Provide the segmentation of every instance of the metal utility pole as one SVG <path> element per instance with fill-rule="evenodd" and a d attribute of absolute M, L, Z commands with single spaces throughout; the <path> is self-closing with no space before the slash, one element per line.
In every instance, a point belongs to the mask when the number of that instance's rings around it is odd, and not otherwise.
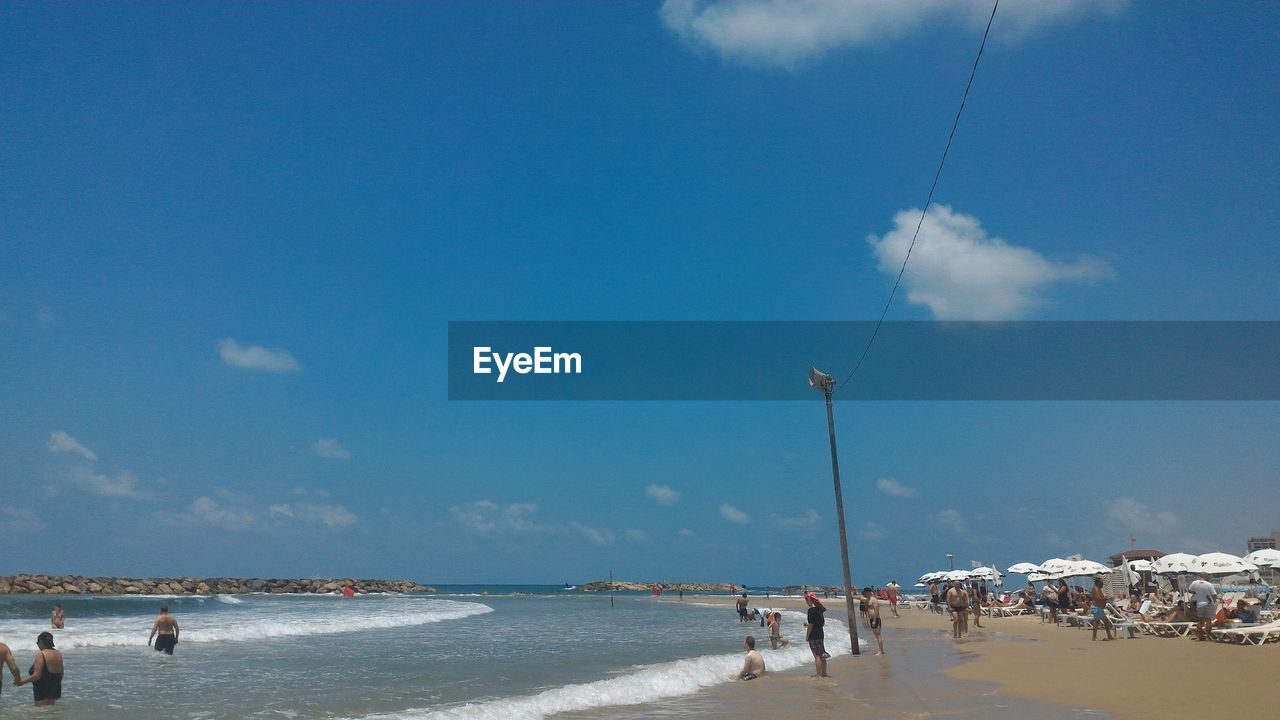
<path fill-rule="evenodd" d="M 833 417 L 832 393 L 834 386 L 834 378 L 811 367 L 809 371 L 809 383 L 824 393 L 827 415 L 834 489 L 847 613 L 847 621 L 851 645 L 851 654 L 860 655 L 849 560 L 844 512 Z"/>
<path fill-rule="evenodd" d="M 950 570 L 954 571 L 953 555 L 949 553 L 946 556 L 949 562 Z"/>

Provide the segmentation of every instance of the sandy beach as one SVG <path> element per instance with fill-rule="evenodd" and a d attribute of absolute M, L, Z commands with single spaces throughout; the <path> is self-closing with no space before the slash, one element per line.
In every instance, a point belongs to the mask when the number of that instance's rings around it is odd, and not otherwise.
<path fill-rule="evenodd" d="M 1276 699 L 1265 690 L 1273 684 L 1276 646 L 1246 647 L 1147 636 L 1091 641 L 1089 631 L 1046 624 L 1033 617 L 983 618 L 984 626 L 960 641 L 951 640 L 949 621 L 943 616 L 913 608 L 900 610 L 900 618 L 884 613 L 885 655 L 842 656 L 831 659 L 828 680 L 813 679 L 811 666 L 774 674 L 762 682 L 735 683 L 706 692 L 698 711 L 713 715 L 752 717 L 799 712 L 808 718 L 846 717 L 874 712 L 877 717 L 1039 717 L 1076 716 L 1087 710 L 1122 720 L 1189 717 L 1225 714 L 1264 717 L 1275 711 Z M 752 597 L 752 607 L 802 608 L 800 599 Z M 830 616 L 838 619 L 844 616 L 843 600 L 827 600 Z M 686 597 L 685 601 L 732 604 L 732 597 Z M 869 630 L 860 625 L 860 638 L 869 640 Z M 798 627 L 783 632 L 795 639 Z"/>

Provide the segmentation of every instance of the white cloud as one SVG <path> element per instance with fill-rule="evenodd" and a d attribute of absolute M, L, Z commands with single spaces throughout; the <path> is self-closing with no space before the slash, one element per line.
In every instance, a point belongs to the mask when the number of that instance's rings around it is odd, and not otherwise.
<path fill-rule="evenodd" d="M 749 517 L 746 513 L 727 503 L 720 505 L 719 511 L 720 515 L 726 520 L 732 523 L 744 525 L 749 523 Z"/>
<path fill-rule="evenodd" d="M 872 521 L 867 521 L 858 531 L 858 536 L 863 540 L 869 542 L 876 542 L 884 540 L 888 538 L 888 532 L 876 523 Z"/>
<path fill-rule="evenodd" d="M 815 58 L 837 48 L 880 43 L 907 35 L 929 22 L 944 22 L 979 32 L 985 26 L 991 10 L 990 3 L 967 0 L 687 0 L 664 0 L 659 12 L 664 24 L 689 44 L 714 51 L 724 59 L 752 65 L 772 65 L 791 67 L 804 60 Z M 1125 7 L 1127 0 L 1003 0 L 992 33 L 1018 39 L 1043 26 L 1095 14 L 1115 14 Z"/>
<path fill-rule="evenodd" d="M 290 352 L 283 349 L 269 349 L 257 345 L 241 346 L 232 338 L 221 339 L 217 346 L 222 361 L 228 365 L 244 369 L 278 373 L 297 372 L 302 368 Z"/>
<path fill-rule="evenodd" d="M 122 471 L 113 479 L 103 474 L 96 473 L 87 468 L 77 468 L 71 475 L 73 481 L 95 495 L 107 497 L 121 497 L 139 500 L 149 499 L 149 494 L 138 488 L 138 479 L 128 471 Z"/>
<path fill-rule="evenodd" d="M 1107 512 L 1107 518 L 1112 528 L 1131 534 L 1140 532 L 1153 533 L 1169 530 L 1179 524 L 1179 518 L 1171 511 L 1154 509 L 1146 504 L 1129 497 L 1120 497 L 1112 502 Z"/>
<path fill-rule="evenodd" d="M 93 451 L 82 445 L 66 432 L 59 430 L 52 433 L 47 443 L 48 450 L 55 453 L 69 453 L 77 455 L 94 462 L 99 458 Z"/>
<path fill-rule="evenodd" d="M 650 484 L 646 488 L 645 492 L 648 497 L 663 505 L 673 505 L 679 502 L 682 494 L 665 485 Z"/>
<path fill-rule="evenodd" d="M 336 439 L 319 439 L 312 444 L 312 449 L 315 454 L 324 458 L 336 460 L 349 460 L 352 456 L 351 452 Z"/>
<path fill-rule="evenodd" d="M 783 516 L 772 514 L 769 517 L 770 524 L 783 529 L 805 529 L 817 527 L 821 522 L 821 517 L 814 509 L 809 509 L 801 515 L 791 516 Z"/>
<path fill-rule="evenodd" d="M 516 530 L 528 530 L 535 529 L 535 524 L 526 517 L 537 513 L 539 506 L 535 503 L 518 503 L 509 505 L 504 512 L 505 519 L 509 527 Z"/>
<path fill-rule="evenodd" d="M 691 539 L 695 537 L 696 533 L 692 530 L 688 528 L 683 528 L 678 531 L 677 535 L 681 538 L 686 539 Z"/>
<path fill-rule="evenodd" d="M 613 533 L 586 526 L 575 521 L 568 525 L 578 532 L 584 537 L 591 542 L 598 545 L 604 545 L 613 543 L 616 539 Z"/>
<path fill-rule="evenodd" d="M 244 510 L 222 507 L 215 501 L 206 496 L 202 496 L 195 499 L 191 505 L 190 514 L 195 520 L 204 524 L 231 530 L 243 529 L 252 526 L 256 520 L 255 516 L 250 512 Z"/>
<path fill-rule="evenodd" d="M 523 532 L 544 529 L 529 518 L 538 512 L 539 506 L 535 503 L 516 503 L 503 506 L 487 500 L 481 500 L 458 506 L 453 506 L 449 510 L 455 521 L 474 531 L 488 534 L 499 530 Z"/>
<path fill-rule="evenodd" d="M 968 529 L 967 523 L 958 511 L 954 509 L 945 509 L 937 514 L 936 517 L 938 524 L 957 533 L 965 533 Z"/>
<path fill-rule="evenodd" d="M 294 503 L 292 504 L 276 504 L 269 506 L 268 511 L 271 516 L 280 516 L 295 519 L 303 522 L 323 524 L 328 527 L 342 527 L 354 524 L 358 521 L 358 517 L 340 505 L 333 505 L 306 503 Z"/>
<path fill-rule="evenodd" d="M 627 539 L 633 542 L 647 542 L 649 538 L 647 533 L 645 531 L 637 529 L 628 529 L 623 533 Z"/>
<path fill-rule="evenodd" d="M 893 497 L 906 498 L 916 498 L 919 494 L 917 489 L 903 484 L 891 478 L 881 478 L 876 480 L 876 487 L 880 492 Z"/>
<path fill-rule="evenodd" d="M 1040 292 L 1051 284 L 1067 281 L 1092 281 L 1112 278 L 1113 274 L 1108 264 L 1083 254 L 1072 264 L 1047 259 L 1034 251 L 987 234 L 976 217 L 956 213 L 946 205 L 934 204 L 924 220 L 903 281 L 908 302 L 927 306 L 936 318 L 946 320 L 1004 320 L 1020 318 L 1042 303 Z M 868 236 L 881 272 L 896 278 L 920 217 L 919 209 L 899 211 L 894 220 L 895 228 L 882 237 Z"/>

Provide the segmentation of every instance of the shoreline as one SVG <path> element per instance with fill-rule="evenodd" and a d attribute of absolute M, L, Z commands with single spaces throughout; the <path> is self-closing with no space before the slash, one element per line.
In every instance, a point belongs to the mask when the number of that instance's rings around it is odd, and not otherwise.
<path fill-rule="evenodd" d="M 434 593 L 437 589 L 407 580 L 353 579 L 349 578 L 327 579 L 202 578 L 190 577 L 145 578 L 67 575 L 35 575 L 23 573 L 10 576 L 0 576 L 0 595 L 66 595 L 205 595 L 258 593 L 281 594 L 325 594 L 337 592 L 350 585 L 357 593 L 419 592 Z"/>

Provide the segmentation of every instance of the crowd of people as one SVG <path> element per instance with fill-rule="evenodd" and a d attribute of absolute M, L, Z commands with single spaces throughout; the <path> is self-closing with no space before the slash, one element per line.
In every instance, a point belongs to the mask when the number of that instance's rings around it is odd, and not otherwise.
<path fill-rule="evenodd" d="M 31 685 L 36 706 L 52 706 L 62 695 L 62 686 L 65 669 L 63 654 L 55 647 L 55 638 L 52 632 L 44 631 L 36 637 L 37 653 L 25 677 L 20 673 L 18 664 L 12 650 L 7 644 L 0 642 L 0 662 L 8 668 L 16 686 Z M 153 623 L 148 640 L 148 646 L 152 646 L 156 651 L 172 655 L 177 644 L 180 631 L 178 622 L 168 610 L 167 606 L 162 606 L 159 614 Z M 50 624 L 53 630 L 61 630 L 65 628 L 66 615 L 60 604 L 55 604 L 50 617 Z"/>

